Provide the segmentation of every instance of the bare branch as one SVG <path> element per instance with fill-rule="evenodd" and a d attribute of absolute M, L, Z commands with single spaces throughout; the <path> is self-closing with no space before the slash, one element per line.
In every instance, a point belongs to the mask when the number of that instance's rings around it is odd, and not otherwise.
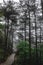
<path fill-rule="evenodd" d="M 6 5 L 6 4 L 5 0 L 3 0 L 4 4 Z"/>

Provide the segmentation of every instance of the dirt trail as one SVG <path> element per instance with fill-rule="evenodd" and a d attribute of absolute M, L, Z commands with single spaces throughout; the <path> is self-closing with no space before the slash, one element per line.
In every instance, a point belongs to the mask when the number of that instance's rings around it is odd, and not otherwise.
<path fill-rule="evenodd" d="M 10 65 L 14 62 L 14 58 L 15 54 L 11 54 L 4 63 L 0 64 L 1 65 Z"/>

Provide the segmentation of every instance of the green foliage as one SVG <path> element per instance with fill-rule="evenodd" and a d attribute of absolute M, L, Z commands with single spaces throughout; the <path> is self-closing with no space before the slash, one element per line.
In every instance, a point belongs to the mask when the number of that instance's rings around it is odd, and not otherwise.
<path fill-rule="evenodd" d="M 21 41 L 17 46 L 17 50 L 18 50 L 16 54 L 16 59 L 14 63 L 16 65 L 28 65 L 29 63 L 29 43 L 28 43 L 25 41 Z M 31 48 L 31 51 L 33 55 L 34 53 L 34 49 Z"/>
<path fill-rule="evenodd" d="M 21 64 L 28 60 L 29 58 L 29 50 L 28 52 L 29 48 L 29 44 L 26 42 L 22 41 L 22 43 L 21 41 L 17 47 L 18 51 L 18 55 L 17 59 L 19 60 L 18 63 L 18 65 L 19 65 L 19 62 Z"/>
<path fill-rule="evenodd" d="M 0 29 L 4 29 L 4 25 L 0 24 Z"/>
<path fill-rule="evenodd" d="M 4 39 L 4 36 L 0 30 L 0 63 L 4 58 L 4 41 L 3 43 Z"/>
<path fill-rule="evenodd" d="M 4 16 L 3 15 L 3 13 L 0 9 L 0 17 Z"/>
<path fill-rule="evenodd" d="M 38 54 L 40 57 L 39 53 L 40 54 L 41 52 L 41 60 L 43 61 L 43 43 L 42 45 L 41 43 L 40 48 L 38 48 L 38 50 L 39 54 Z"/>
<path fill-rule="evenodd" d="M 30 60 L 29 59 L 29 43 L 28 43 L 25 41 L 21 41 L 17 46 L 17 51 L 15 57 L 15 59 L 13 65 L 28 65 Z M 43 63 L 43 44 L 39 46 L 41 47 L 39 48 L 37 48 L 38 57 L 36 57 L 36 50 L 36 46 L 35 48 L 31 48 L 31 61 L 32 65 L 35 65 L 36 63 L 36 58 L 37 58 L 38 61 L 37 62 L 38 65 L 40 64 L 40 50 L 41 52 L 41 63 Z"/>
<path fill-rule="evenodd" d="M 17 47 L 18 50 L 20 51 L 19 54 L 22 54 L 23 51 L 23 54 L 26 53 L 30 52 L 28 51 L 29 47 L 29 44 L 27 42 L 23 41 L 22 42 L 21 41 Z"/>
<path fill-rule="evenodd" d="M 0 33 L 0 64 L 2 60 L 3 61 L 6 60 L 6 59 L 8 56 L 9 55 L 12 53 L 12 49 L 10 39 L 9 39 L 7 43 L 8 43 L 8 48 L 7 45 L 5 47 L 5 36 L 1 30 Z M 6 49 L 7 46 L 7 51 Z M 5 54 L 4 55 L 4 53 L 5 53 Z M 6 55 L 6 53 L 7 53 L 7 54 Z"/>
<path fill-rule="evenodd" d="M 4 36 L 0 30 L 0 48 L 2 45 L 4 40 Z"/>
<path fill-rule="evenodd" d="M 3 56 L 4 50 L 0 48 L 0 59 L 3 59 Z"/>

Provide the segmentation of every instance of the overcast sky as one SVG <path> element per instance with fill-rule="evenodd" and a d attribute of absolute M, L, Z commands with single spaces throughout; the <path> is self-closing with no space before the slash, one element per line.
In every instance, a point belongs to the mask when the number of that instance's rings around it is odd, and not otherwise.
<path fill-rule="evenodd" d="M 12 1 L 19 2 L 19 0 L 18 0 L 14 0 Z M 1 3 L 4 1 L 2 0 L 0 0 L 0 4 Z M 7 1 L 9 0 L 4 0 L 6 1 Z"/>

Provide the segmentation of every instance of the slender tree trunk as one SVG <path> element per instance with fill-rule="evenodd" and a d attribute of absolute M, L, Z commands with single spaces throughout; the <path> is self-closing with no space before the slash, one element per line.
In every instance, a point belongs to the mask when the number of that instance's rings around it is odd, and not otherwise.
<path fill-rule="evenodd" d="M 25 42 L 26 40 L 26 20 L 25 22 Z"/>
<path fill-rule="evenodd" d="M 13 49 L 13 28 L 12 28 L 12 23 L 11 23 L 11 31 L 12 33 L 11 33 L 12 35 L 11 49 Z M 12 50 L 13 51 L 13 50 Z"/>
<path fill-rule="evenodd" d="M 38 54 L 37 45 L 37 19 L 36 14 L 36 10 L 34 11 L 35 19 L 35 37 L 36 39 L 35 39 L 36 51 L 36 65 L 38 64 Z M 34 6 L 35 6 L 35 5 L 34 4 Z"/>
<path fill-rule="evenodd" d="M 8 22 L 7 24 L 7 28 L 6 26 L 6 22 L 5 25 L 5 55 L 7 55 L 7 50 L 8 52 L 7 48 L 8 50 L 8 31 L 9 25 L 9 20 L 5 21 Z"/>
<path fill-rule="evenodd" d="M 43 16 L 43 0 L 41 0 L 42 12 L 42 18 Z"/>
<path fill-rule="evenodd" d="M 41 65 L 41 20 L 40 22 L 40 65 Z"/>
<path fill-rule="evenodd" d="M 30 65 L 31 65 L 31 27 L 30 16 L 30 10 L 29 13 L 29 55 Z"/>
<path fill-rule="evenodd" d="M 24 26 L 25 24 L 25 42 L 26 40 L 26 11 L 25 14 L 25 19 L 24 24 L 25 22 Z"/>
<path fill-rule="evenodd" d="M 31 26 L 30 15 L 30 11 L 29 0 L 28 1 L 28 5 L 27 6 L 29 18 L 29 64 L 31 65 Z"/>

